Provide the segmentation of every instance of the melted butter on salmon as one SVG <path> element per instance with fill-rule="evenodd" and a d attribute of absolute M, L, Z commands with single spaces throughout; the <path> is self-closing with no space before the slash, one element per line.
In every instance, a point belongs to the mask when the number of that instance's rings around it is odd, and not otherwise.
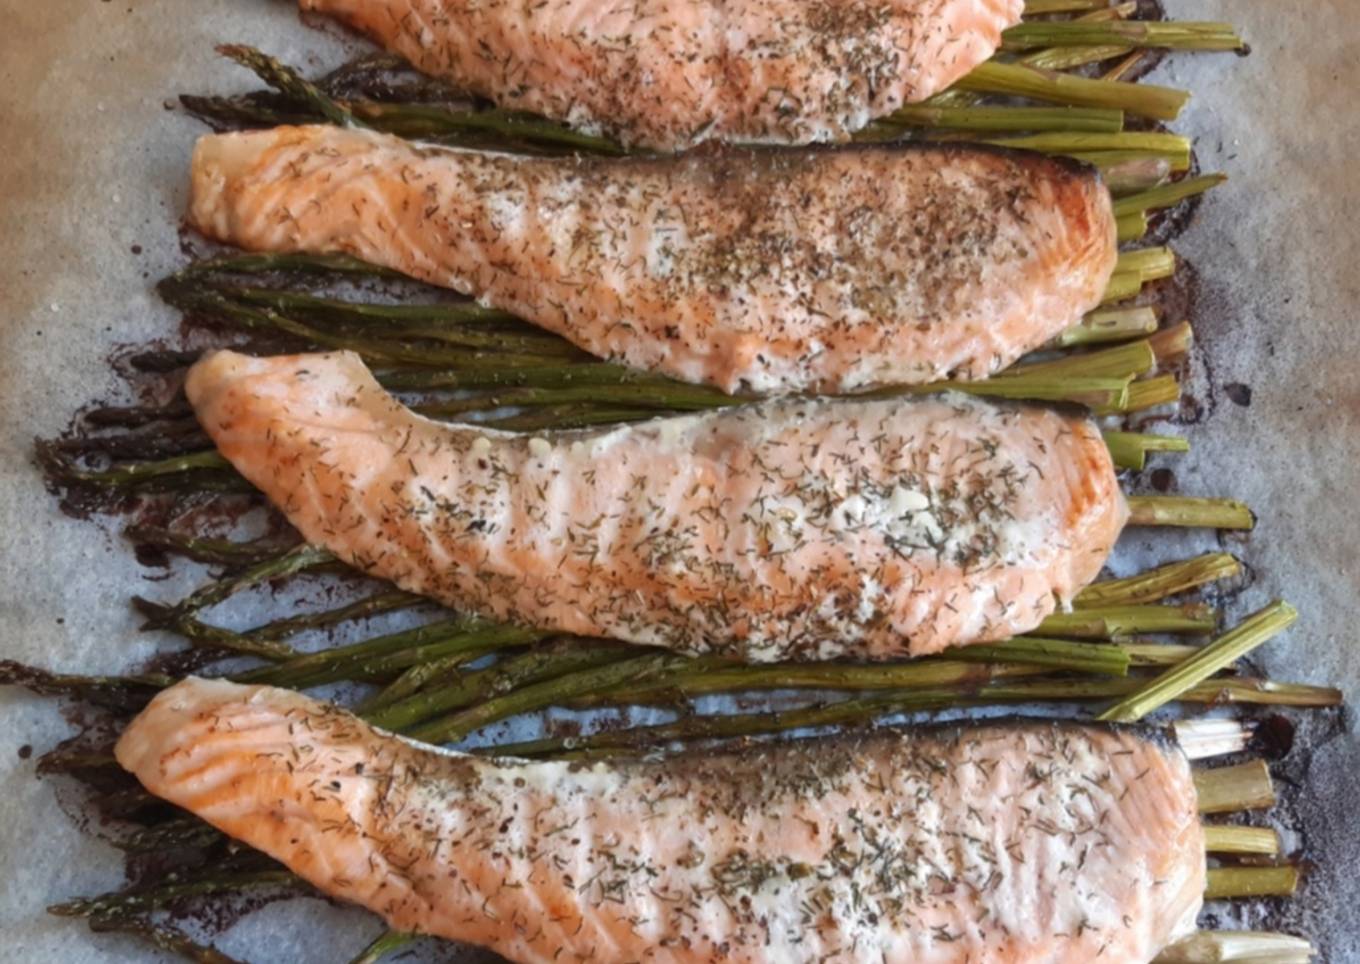
<path fill-rule="evenodd" d="M 369 572 L 459 609 L 545 628 L 751 660 L 901 657 L 1026 633 L 1098 574 L 1127 516 L 1108 450 L 1092 421 L 1038 408 L 989 404 L 959 395 L 868 400 L 780 400 L 610 429 L 525 437 L 473 425 L 443 425 L 416 416 L 380 388 L 356 355 L 339 353 L 259 359 L 220 351 L 194 365 L 185 388 L 201 423 L 224 456 L 281 509 L 306 538 Z"/>
<path fill-rule="evenodd" d="M 794 143 L 844 140 L 874 119 L 944 89 L 996 52 L 1002 30 L 1019 22 L 1023 0 L 566 0 L 450 2 L 446 0 L 301 0 L 301 8 L 336 16 L 424 71 L 506 106 L 532 111 L 627 143 L 671 150 L 709 139 Z"/>
<path fill-rule="evenodd" d="M 851 392 L 882 385 L 986 377 L 1049 341 L 1100 302 L 1116 262 L 1116 229 L 1109 194 L 1092 168 L 1036 154 L 954 146 L 875 146 L 790 150 L 735 150 L 662 158 L 525 158 L 423 146 L 371 132 L 319 126 L 205 136 L 194 151 L 190 221 L 206 235 L 253 251 L 347 253 L 468 295 L 553 331 L 593 354 L 684 380 L 763 394 Z"/>
<path fill-rule="evenodd" d="M 1180 751 L 1132 730 L 1033 722 L 872 732 L 646 760 L 580 764 L 479 758 L 412 744 L 293 691 L 190 679 L 160 693 L 116 745 L 117 760 L 154 793 L 281 861 L 326 893 L 381 913 L 390 926 L 483 945 L 519 962 L 881 962 L 916 964 L 1145 962 L 1193 927 L 1205 886 L 1204 844 L 1190 769 Z"/>

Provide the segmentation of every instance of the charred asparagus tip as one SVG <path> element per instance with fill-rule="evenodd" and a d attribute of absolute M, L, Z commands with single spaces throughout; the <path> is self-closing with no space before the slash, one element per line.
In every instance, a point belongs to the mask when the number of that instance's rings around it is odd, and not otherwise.
<path fill-rule="evenodd" d="M 243 964 L 239 959 L 231 957 L 208 945 L 198 943 L 177 928 L 164 923 L 153 922 L 144 917 L 119 914 L 111 914 L 90 917 L 89 924 L 91 930 L 99 933 L 116 932 L 140 938 L 156 948 L 197 964 Z"/>
<path fill-rule="evenodd" d="M 350 110 L 327 95 L 314 85 L 303 78 L 293 69 L 249 46 L 227 44 L 218 47 L 216 51 L 255 73 L 264 83 L 312 108 L 332 123 L 344 126 L 356 125 L 356 119 Z"/>

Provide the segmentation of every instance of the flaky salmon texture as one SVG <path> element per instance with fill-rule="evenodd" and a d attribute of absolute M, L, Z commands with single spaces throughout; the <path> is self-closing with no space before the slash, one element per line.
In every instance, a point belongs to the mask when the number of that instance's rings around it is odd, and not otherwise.
<path fill-rule="evenodd" d="M 345 712 L 290 691 L 189 678 L 158 695 L 118 741 L 116 758 L 152 792 L 276 858 L 326 893 L 377 911 L 391 927 L 483 945 L 519 962 L 859 962 L 915 964 L 1146 962 L 1193 927 L 1205 886 L 1205 852 L 1191 772 L 1180 750 L 1132 730 L 1038 722 L 901 730 L 748 746 L 740 750 L 591 764 L 482 758 L 420 746 L 375 729 Z"/>
<path fill-rule="evenodd" d="M 988 404 L 960 395 L 869 400 L 781 400 L 615 428 L 528 437 L 474 425 L 443 425 L 415 415 L 382 389 L 355 354 L 343 353 L 256 358 L 223 351 L 202 359 L 189 373 L 186 391 L 201 423 L 222 454 L 278 507 L 309 542 L 326 547 L 357 567 L 461 610 L 544 628 L 750 660 L 901 657 L 1026 633 L 1098 574 L 1127 516 L 1109 453 L 1093 421 L 1039 408 Z"/>
<path fill-rule="evenodd" d="M 1020 22 L 1023 0 L 536 0 L 532 3 L 490 0 L 300 0 L 301 8 L 335 16 L 424 71 L 505 106 L 528 110 L 633 144 L 671 150 L 707 139 L 793 143 L 842 140 L 874 119 L 944 89 L 996 52 L 1003 29 Z"/>
<path fill-rule="evenodd" d="M 661 158 L 542 158 L 422 146 L 373 132 L 314 126 L 204 136 L 194 151 L 190 221 L 212 238 L 258 252 L 345 253 L 466 294 L 557 333 L 594 355 L 691 382 L 762 394 L 851 392 L 884 385 L 986 377 L 1048 342 L 1101 301 L 1117 259 L 1116 228 L 1109 192 L 1092 168 L 1039 154 L 957 146 L 897 145 L 791 150 L 735 150 Z"/>

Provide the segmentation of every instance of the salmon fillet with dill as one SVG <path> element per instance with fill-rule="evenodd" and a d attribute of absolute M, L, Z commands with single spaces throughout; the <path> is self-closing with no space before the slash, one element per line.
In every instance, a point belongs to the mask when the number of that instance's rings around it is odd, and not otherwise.
<path fill-rule="evenodd" d="M 863 400 L 786 399 L 605 429 L 529 436 L 422 419 L 384 391 L 355 354 L 338 353 L 262 358 L 218 351 L 192 367 L 185 388 L 199 420 L 222 454 L 278 507 L 310 543 L 324 546 L 359 569 L 464 611 L 550 630 L 611 638 L 751 661 L 900 658 L 1029 632 L 1098 574 L 1128 515 L 1108 449 L 1094 421 L 1035 406 L 992 404 L 961 395 Z"/>
<path fill-rule="evenodd" d="M 116 758 L 152 792 L 277 859 L 325 893 L 378 912 L 390 927 L 483 945 L 516 962 L 848 962 L 918 964 L 1145 962 L 1193 928 L 1206 885 L 1205 849 L 1191 771 L 1179 748 L 1143 730 L 1028 721 L 861 733 L 633 760 L 580 763 L 484 758 L 422 746 L 372 728 L 345 712 L 292 691 L 191 679 L 160 693 L 121 737 Z"/>
<path fill-rule="evenodd" d="M 625 143 L 672 151 L 707 139 L 788 143 L 843 140 L 875 119 L 946 88 L 996 52 L 1004 29 L 1020 21 L 1023 0 L 562 0 L 513 3 L 506 0 L 301 0 L 301 8 L 337 17 L 426 72 L 505 107 L 535 112 L 590 132 L 607 134 Z"/>
<path fill-rule="evenodd" d="M 689 382 L 761 394 L 854 392 L 885 385 L 987 377 L 1050 341 L 1101 302 L 1117 260 L 1116 228 L 1109 192 L 1092 167 L 1034 153 L 952 145 L 896 145 L 768 150 L 727 149 L 673 158 L 543 158 L 439 148 L 361 130 L 311 126 L 205 136 L 194 151 L 190 221 L 211 238 L 259 252 L 345 253 L 474 297 L 560 335 L 591 354 Z"/>

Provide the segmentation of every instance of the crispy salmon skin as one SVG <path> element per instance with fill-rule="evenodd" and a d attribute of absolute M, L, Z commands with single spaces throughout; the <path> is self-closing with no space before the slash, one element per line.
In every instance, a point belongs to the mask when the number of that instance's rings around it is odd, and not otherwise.
<path fill-rule="evenodd" d="M 419 746 L 370 727 L 347 713 L 291 691 L 189 679 L 159 694 L 118 741 L 116 758 L 152 792 L 278 859 L 324 892 L 379 912 L 391 927 L 484 945 L 518 962 L 900 962 L 904 964 L 1145 962 L 1193 928 L 1206 882 L 1204 844 L 1190 769 L 1178 749 L 1124 730 L 1048 722 L 899 730 L 651 759 L 580 764 L 481 758 Z"/>
<path fill-rule="evenodd" d="M 987 376 L 1046 343 L 1100 302 L 1116 262 L 1116 231 L 1109 193 L 1092 168 L 1038 154 L 952 146 L 876 146 L 791 150 L 725 150 L 701 156 L 589 159 L 524 157 L 428 147 L 369 132 L 319 126 L 205 136 L 194 151 L 190 221 L 206 235 L 253 251 L 347 253 L 477 298 L 561 335 L 592 354 L 689 381 L 764 394 L 855 391 L 880 385 Z"/>
<path fill-rule="evenodd" d="M 447 425 L 420 418 L 383 391 L 355 354 L 342 353 L 260 358 L 218 351 L 193 366 L 185 388 L 200 421 L 223 455 L 276 505 L 306 538 L 368 572 L 461 609 L 545 628 L 751 660 L 901 657 L 1025 633 L 1098 574 L 1127 516 L 1108 450 L 1092 421 L 1035 407 L 998 406 L 959 395 L 868 400 L 779 400 L 610 429 L 526 437 L 474 425 Z"/>
<path fill-rule="evenodd" d="M 532 111 L 628 143 L 673 150 L 707 139 L 795 143 L 842 140 L 874 119 L 946 88 L 996 51 L 1002 30 L 1019 22 L 1023 0 L 543 0 L 515 4 L 504 0 L 301 0 L 301 8 L 337 17 L 426 72 L 505 106 Z"/>

